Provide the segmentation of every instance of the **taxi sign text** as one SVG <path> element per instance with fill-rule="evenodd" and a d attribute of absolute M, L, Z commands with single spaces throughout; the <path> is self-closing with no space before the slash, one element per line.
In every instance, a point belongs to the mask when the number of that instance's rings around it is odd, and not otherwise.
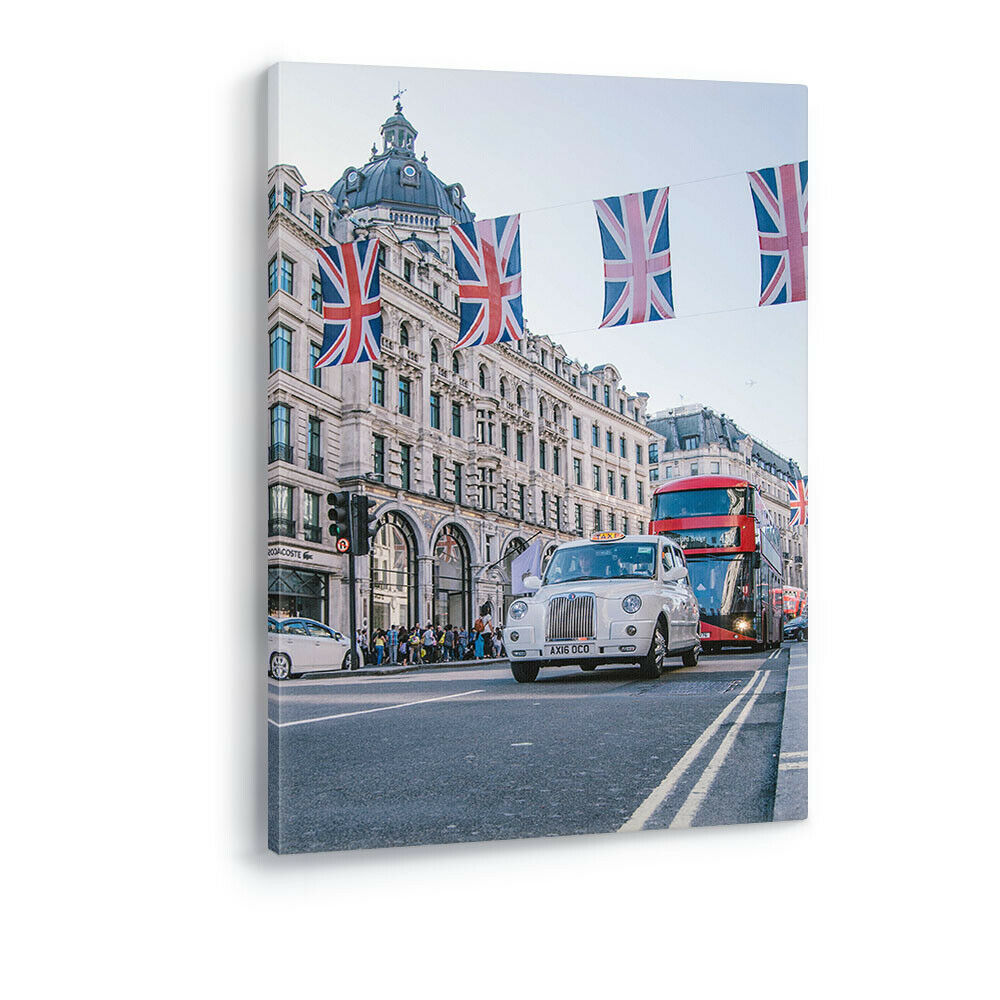
<path fill-rule="evenodd" d="M 624 533 L 617 531 L 603 531 L 594 533 L 590 537 L 590 541 L 605 541 L 618 540 L 625 537 Z"/>

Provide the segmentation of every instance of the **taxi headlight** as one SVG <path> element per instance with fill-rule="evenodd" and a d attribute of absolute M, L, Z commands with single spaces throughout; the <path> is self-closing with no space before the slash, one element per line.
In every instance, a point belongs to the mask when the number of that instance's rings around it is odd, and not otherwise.
<path fill-rule="evenodd" d="M 526 602 L 520 600 L 515 602 L 510 606 L 508 614 L 511 620 L 517 621 L 523 618 L 527 612 L 528 606 Z"/>
<path fill-rule="evenodd" d="M 634 614 L 638 612 L 641 607 L 642 602 L 640 597 L 635 594 L 629 594 L 622 601 L 622 607 L 625 612 L 629 614 Z"/>

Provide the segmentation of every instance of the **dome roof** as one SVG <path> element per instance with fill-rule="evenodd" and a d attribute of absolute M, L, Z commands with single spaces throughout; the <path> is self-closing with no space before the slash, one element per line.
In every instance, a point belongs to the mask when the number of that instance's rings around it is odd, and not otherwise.
<path fill-rule="evenodd" d="M 401 105 L 397 102 L 396 111 L 382 126 L 383 150 L 380 154 L 373 145 L 369 162 L 361 167 L 348 167 L 329 191 L 338 207 L 346 200 L 351 209 L 385 203 L 402 206 L 438 216 L 445 214 L 461 222 L 473 221 L 474 215 L 466 206 L 464 188 L 458 183 L 446 184 L 426 166 L 426 156 L 418 160 L 413 150 L 417 132 L 403 115 Z"/>

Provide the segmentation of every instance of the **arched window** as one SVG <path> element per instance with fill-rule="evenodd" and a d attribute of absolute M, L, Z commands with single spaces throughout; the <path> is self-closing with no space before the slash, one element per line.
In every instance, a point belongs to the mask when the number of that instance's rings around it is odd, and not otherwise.
<path fill-rule="evenodd" d="M 371 625 L 373 629 L 388 628 L 392 625 L 413 625 L 417 617 L 417 546 L 414 531 L 408 520 L 398 513 L 390 511 L 382 520 L 372 542 L 370 553 L 370 589 Z"/>
<path fill-rule="evenodd" d="M 505 399 L 507 391 L 507 382 L 505 378 L 501 378 L 499 386 L 499 392 L 500 398 Z"/>
<path fill-rule="evenodd" d="M 558 425 L 560 422 L 560 415 L 561 417 L 560 408 L 558 405 L 553 405 L 553 421 Z"/>
<path fill-rule="evenodd" d="M 410 341 L 410 337 L 408 324 L 404 322 L 400 325 L 399 338 L 400 346 L 409 347 Z"/>
<path fill-rule="evenodd" d="M 443 528 L 435 543 L 432 569 L 433 579 L 433 618 L 439 625 L 452 624 L 458 627 L 470 627 L 472 618 L 472 591 L 470 551 L 463 533 L 456 525 L 449 524 Z"/>
<path fill-rule="evenodd" d="M 544 399 L 540 399 L 539 404 L 539 417 L 544 419 L 546 416 L 546 404 Z"/>
<path fill-rule="evenodd" d="M 453 353 L 452 358 L 452 370 L 453 374 L 460 374 L 460 364 L 458 356 L 456 353 Z"/>
<path fill-rule="evenodd" d="M 516 399 L 517 404 L 519 407 L 523 406 L 523 392 L 520 386 L 517 388 Z"/>
<path fill-rule="evenodd" d="M 480 365 L 479 370 L 479 384 L 481 389 L 485 389 L 487 385 L 487 369 L 485 365 Z"/>
<path fill-rule="evenodd" d="M 430 359 L 432 363 L 439 363 L 439 348 L 437 340 L 432 340 L 430 348 Z"/>

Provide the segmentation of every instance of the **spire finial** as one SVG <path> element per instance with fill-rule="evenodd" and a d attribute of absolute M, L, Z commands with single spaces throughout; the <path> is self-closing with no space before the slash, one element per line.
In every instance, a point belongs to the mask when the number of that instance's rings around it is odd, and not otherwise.
<path fill-rule="evenodd" d="M 396 112 L 402 114 L 401 97 L 407 90 L 401 87 L 401 83 L 397 80 L 397 92 L 393 95 L 393 99 L 396 103 Z"/>

